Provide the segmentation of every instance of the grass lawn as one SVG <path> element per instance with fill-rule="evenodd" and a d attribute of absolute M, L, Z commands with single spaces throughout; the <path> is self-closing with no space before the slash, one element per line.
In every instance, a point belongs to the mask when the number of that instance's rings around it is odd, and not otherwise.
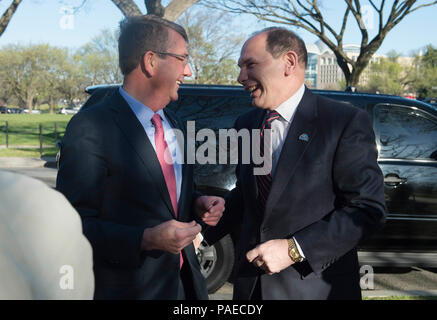
<path fill-rule="evenodd" d="M 39 126 L 42 125 L 42 140 L 44 148 L 43 155 L 48 156 L 55 155 L 57 151 L 55 147 L 55 139 L 59 140 L 63 137 L 67 124 L 73 115 L 51 114 L 0 114 L 0 157 L 39 157 L 39 147 L 40 143 L 39 132 Z M 9 148 L 5 149 L 6 143 L 6 122 L 8 122 L 8 142 Z M 57 127 L 57 138 L 55 135 L 55 122 Z"/>

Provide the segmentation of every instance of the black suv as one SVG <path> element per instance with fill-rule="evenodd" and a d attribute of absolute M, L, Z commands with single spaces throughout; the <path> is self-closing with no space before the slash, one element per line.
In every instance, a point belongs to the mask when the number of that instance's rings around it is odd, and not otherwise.
<path fill-rule="evenodd" d="M 372 116 L 379 157 L 378 162 L 384 174 L 386 202 L 389 211 L 385 228 L 361 244 L 359 253 L 360 263 L 375 266 L 418 266 L 437 267 L 437 107 L 418 101 L 395 96 L 333 91 L 312 90 L 317 94 L 348 103 L 367 111 Z M 205 128 L 214 129 L 217 134 L 219 129 L 232 128 L 237 116 L 252 109 L 249 94 L 240 86 L 182 85 L 179 91 L 179 99 L 168 106 L 184 120 L 195 120 L 196 131 Z M 212 247 L 203 242 L 198 255 L 203 272 L 207 279 L 209 292 L 213 292 L 222 286 L 231 274 L 234 261 L 233 237 L 238 235 L 231 235 L 224 238 Z M 224 196 L 235 185 L 236 179 L 234 173 L 235 165 L 207 165 L 195 165 L 195 179 L 198 189 L 205 194 Z M 89 87 L 86 91 L 92 95 L 82 108 L 86 108 L 118 89 L 118 85 Z"/>

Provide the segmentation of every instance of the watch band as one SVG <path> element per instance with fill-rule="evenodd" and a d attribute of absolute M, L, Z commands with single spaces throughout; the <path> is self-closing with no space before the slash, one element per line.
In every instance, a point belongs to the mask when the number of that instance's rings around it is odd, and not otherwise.
<path fill-rule="evenodd" d="M 295 242 L 294 238 L 290 238 L 289 240 L 288 238 L 288 249 L 289 257 L 295 262 L 300 262 L 304 259 L 303 258 L 300 254 Z"/>

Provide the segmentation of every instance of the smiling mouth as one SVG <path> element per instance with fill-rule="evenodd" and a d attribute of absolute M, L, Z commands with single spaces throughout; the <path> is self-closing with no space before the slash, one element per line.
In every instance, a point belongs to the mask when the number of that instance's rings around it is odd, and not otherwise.
<path fill-rule="evenodd" d="M 250 97 L 254 99 L 255 98 L 259 97 L 261 94 L 261 87 L 257 84 L 254 85 L 246 86 L 245 89 L 246 90 L 249 92 L 250 92 Z"/>
<path fill-rule="evenodd" d="M 257 89 L 257 85 L 253 85 L 253 86 L 246 87 L 246 90 L 252 93 L 254 91 Z"/>

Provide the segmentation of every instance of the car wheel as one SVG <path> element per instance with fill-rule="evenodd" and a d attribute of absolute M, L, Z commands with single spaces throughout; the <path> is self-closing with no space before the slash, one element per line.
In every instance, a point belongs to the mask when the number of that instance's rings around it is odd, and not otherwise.
<path fill-rule="evenodd" d="M 228 235 L 210 247 L 204 240 L 200 246 L 197 255 L 200 265 L 202 274 L 206 278 L 208 293 L 211 294 L 217 291 L 228 279 L 232 271 L 234 263 L 234 249 L 233 242 L 230 236 Z"/>

